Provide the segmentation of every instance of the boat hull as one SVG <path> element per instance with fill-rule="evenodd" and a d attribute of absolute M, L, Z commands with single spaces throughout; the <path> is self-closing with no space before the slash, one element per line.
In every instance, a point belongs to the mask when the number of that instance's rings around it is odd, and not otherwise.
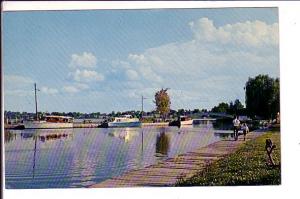
<path fill-rule="evenodd" d="M 141 127 L 141 122 L 137 121 L 138 122 L 109 122 L 108 125 L 109 128 L 115 128 L 120 127 L 118 128 L 123 127 Z"/>
<path fill-rule="evenodd" d="M 189 120 L 185 121 L 181 121 L 180 124 L 183 125 L 193 125 L 193 120 Z"/>
<path fill-rule="evenodd" d="M 54 129 L 69 128 L 73 128 L 73 123 L 62 123 L 64 122 L 57 123 L 53 122 L 39 121 L 27 121 L 29 122 L 25 122 L 24 125 L 25 129 Z"/>

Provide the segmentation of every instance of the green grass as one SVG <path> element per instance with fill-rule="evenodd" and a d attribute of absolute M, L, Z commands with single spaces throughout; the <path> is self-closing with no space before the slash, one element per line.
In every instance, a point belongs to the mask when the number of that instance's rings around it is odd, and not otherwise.
<path fill-rule="evenodd" d="M 248 142 L 243 146 L 235 153 L 228 155 L 228 156 L 213 163 L 205 169 L 189 179 L 185 180 L 179 180 L 175 186 L 214 186 L 237 185 L 277 185 L 281 184 L 280 147 L 280 133 L 277 131 L 273 131 L 265 134 L 253 140 Z M 273 157 L 274 161 L 277 166 L 273 167 L 267 165 L 267 155 L 265 149 L 265 140 L 269 137 L 276 146 L 276 148 L 273 152 Z"/>

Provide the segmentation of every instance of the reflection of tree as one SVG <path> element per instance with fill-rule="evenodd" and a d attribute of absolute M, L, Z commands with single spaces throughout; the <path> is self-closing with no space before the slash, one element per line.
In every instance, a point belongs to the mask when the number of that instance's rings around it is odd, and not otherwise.
<path fill-rule="evenodd" d="M 11 141 L 16 138 L 16 134 L 12 133 L 11 131 L 5 130 L 5 136 L 4 134 L 5 139 L 5 143 L 7 143 Z"/>
<path fill-rule="evenodd" d="M 215 129 L 224 130 L 231 130 L 233 128 L 232 125 L 232 119 L 228 118 L 230 119 L 217 119 L 216 122 L 211 123 L 213 124 L 213 128 Z"/>
<path fill-rule="evenodd" d="M 168 153 L 169 148 L 170 144 L 170 139 L 168 135 L 163 131 L 164 132 L 161 132 L 157 135 L 156 140 L 156 153 L 161 153 L 159 154 L 167 155 Z"/>

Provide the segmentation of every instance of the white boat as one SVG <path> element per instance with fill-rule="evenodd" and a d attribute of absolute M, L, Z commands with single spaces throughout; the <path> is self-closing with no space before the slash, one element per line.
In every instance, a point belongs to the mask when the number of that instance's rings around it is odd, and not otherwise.
<path fill-rule="evenodd" d="M 141 123 L 138 118 L 134 118 L 130 115 L 125 115 L 120 117 L 116 117 L 115 116 L 114 121 L 110 122 L 108 122 L 108 127 L 140 127 L 141 125 Z"/>
<path fill-rule="evenodd" d="M 69 128 L 73 128 L 73 118 L 71 117 L 61 116 L 49 115 L 51 116 L 46 116 L 44 120 L 25 121 L 24 120 L 24 125 L 25 129 L 50 129 Z"/>
<path fill-rule="evenodd" d="M 24 121 L 24 128 L 27 129 L 50 129 L 69 128 L 73 128 L 73 119 L 72 117 L 60 116 L 52 115 L 43 117 L 45 118 L 41 120 L 40 121 L 38 114 L 37 101 L 37 97 L 36 90 L 37 92 L 36 84 L 34 84 L 35 99 L 35 103 L 36 115 L 35 120 L 31 121 Z"/>
<path fill-rule="evenodd" d="M 186 116 L 180 116 L 180 123 L 181 127 L 183 125 L 192 125 L 193 123 L 193 119 L 190 118 Z"/>

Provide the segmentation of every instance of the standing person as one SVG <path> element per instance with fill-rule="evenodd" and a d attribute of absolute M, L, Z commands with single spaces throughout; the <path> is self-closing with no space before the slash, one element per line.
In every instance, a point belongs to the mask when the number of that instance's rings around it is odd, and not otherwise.
<path fill-rule="evenodd" d="M 233 127 L 234 133 L 234 137 L 237 142 L 238 139 L 238 131 L 240 127 L 240 121 L 238 120 L 238 116 L 235 116 L 235 119 L 233 121 Z"/>
<path fill-rule="evenodd" d="M 246 123 L 244 123 L 242 128 L 244 136 L 244 142 L 246 138 L 246 134 L 249 133 L 249 129 Z"/>

